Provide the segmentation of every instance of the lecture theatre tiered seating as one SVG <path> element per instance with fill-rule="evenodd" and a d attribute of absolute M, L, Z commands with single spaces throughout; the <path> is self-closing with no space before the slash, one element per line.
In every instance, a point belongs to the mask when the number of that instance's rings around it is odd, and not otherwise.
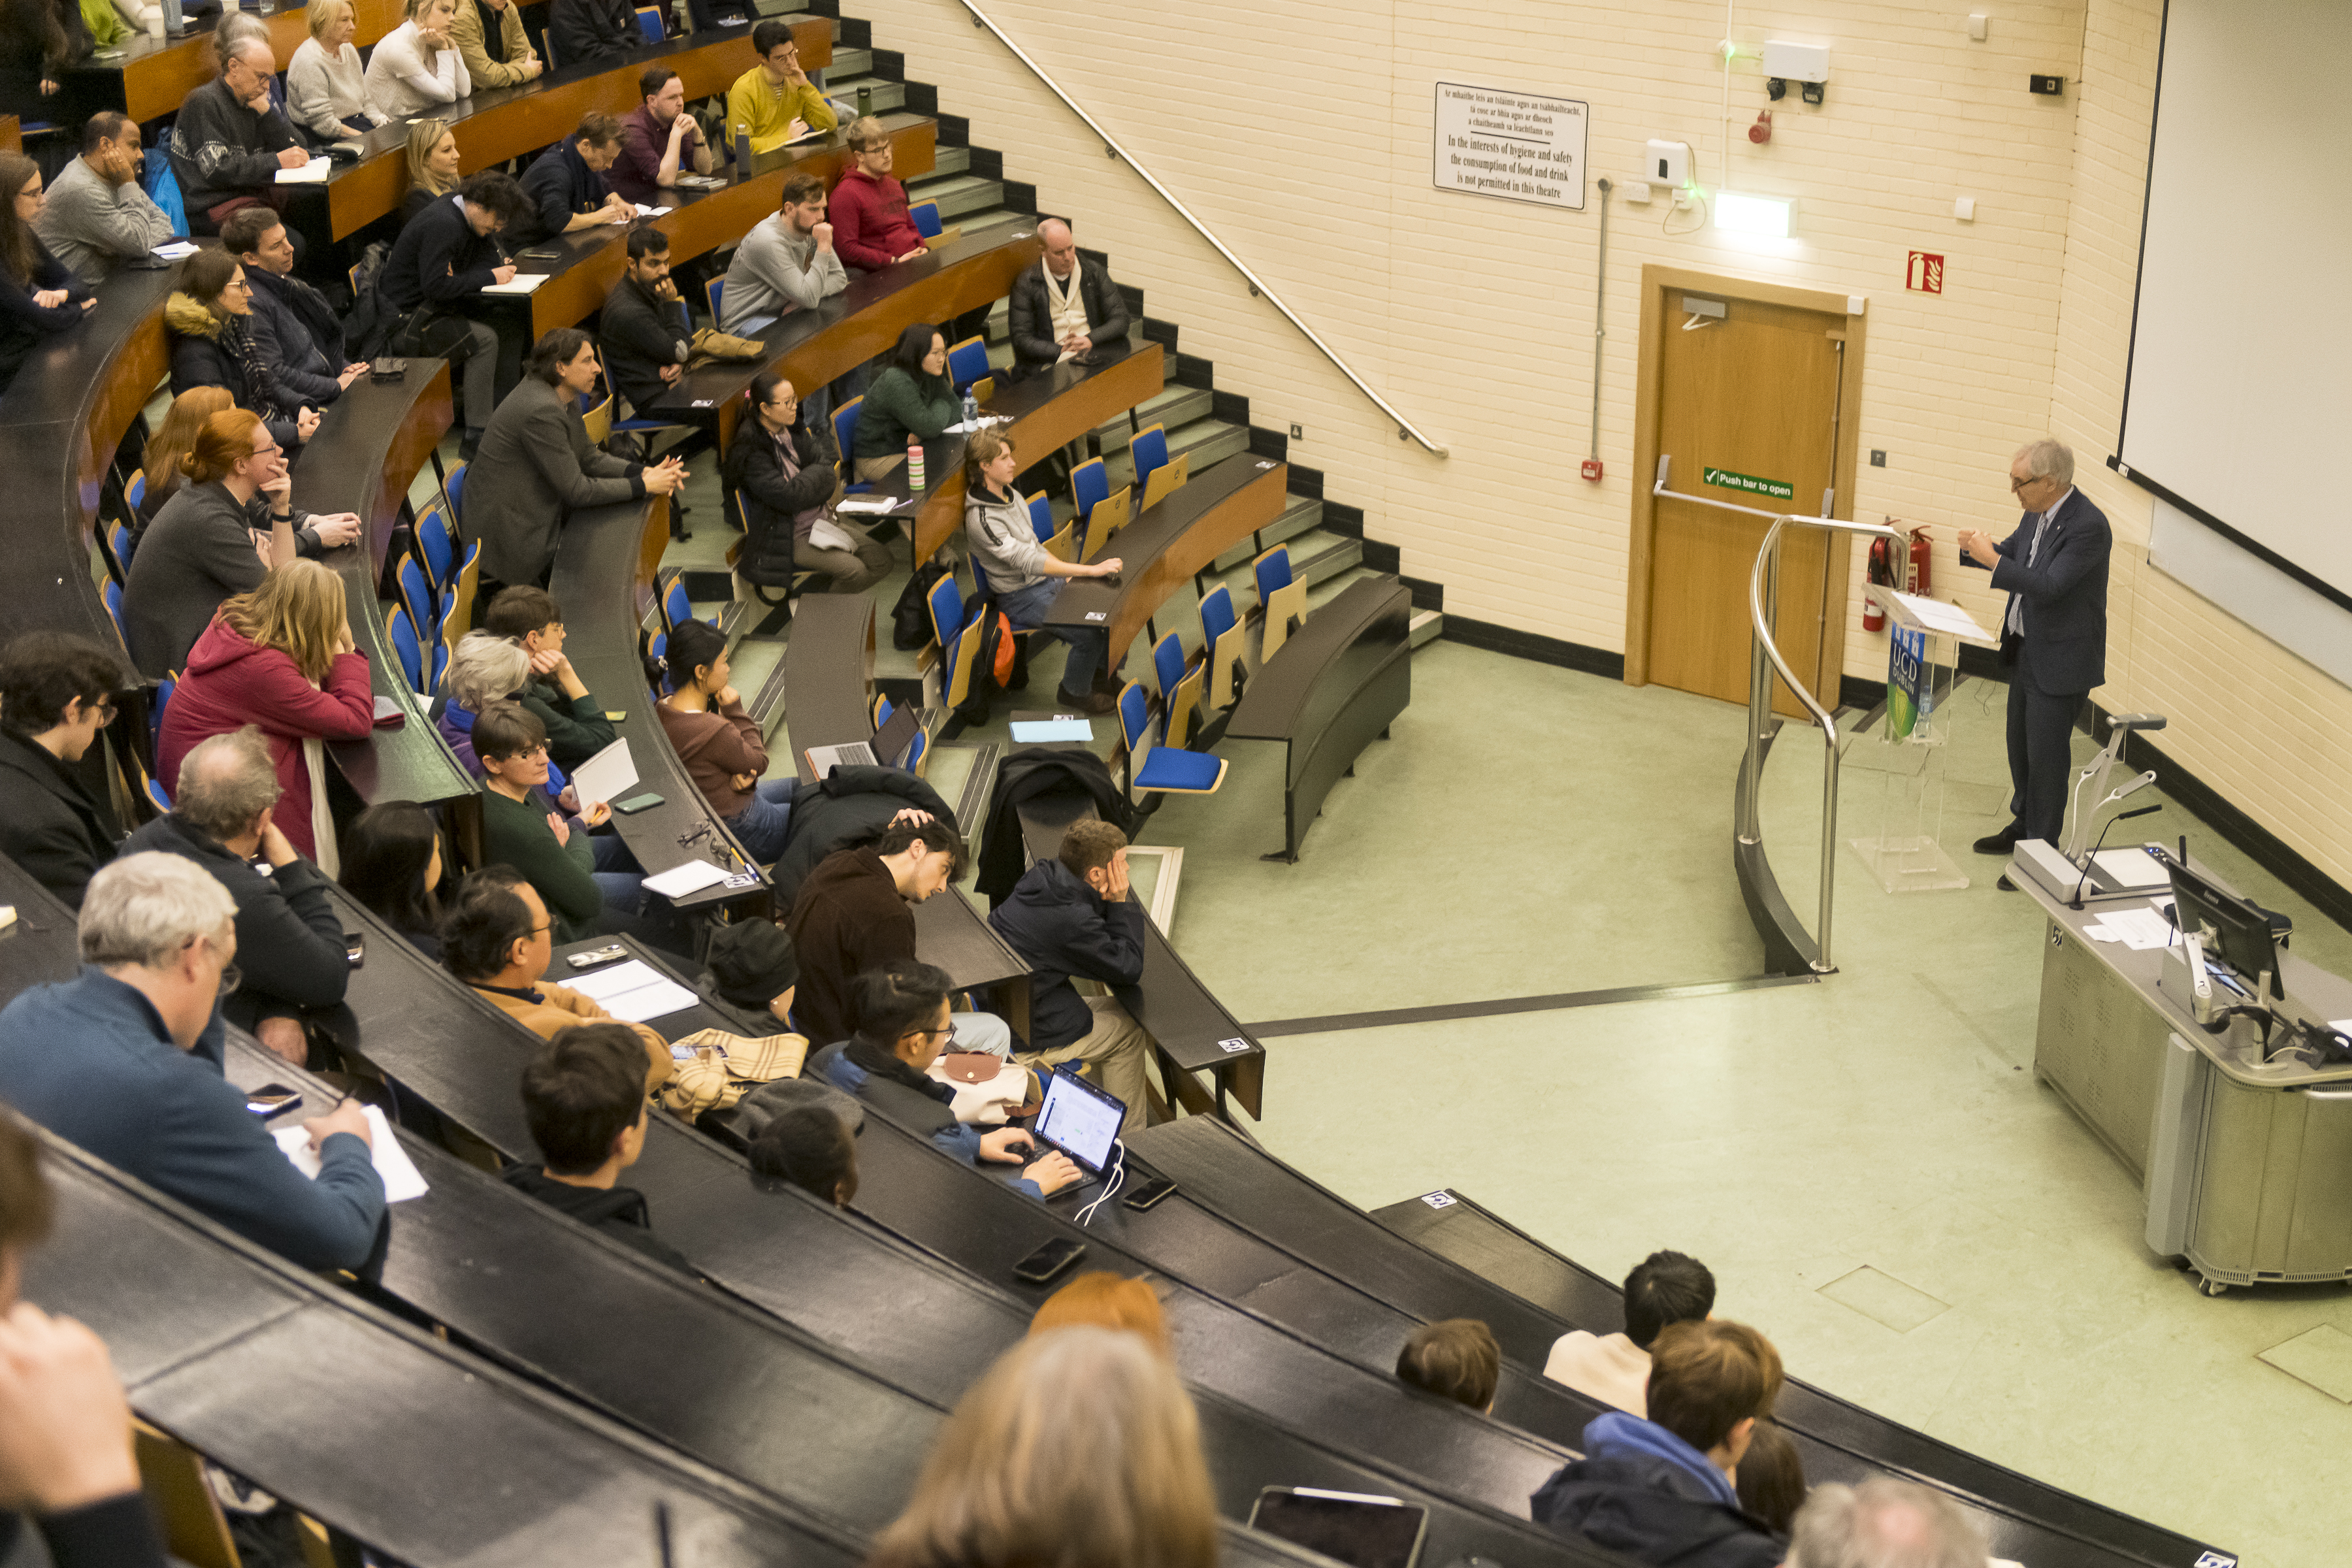
<path fill-rule="evenodd" d="M 398 1135 L 430 1191 L 394 1209 L 385 1254 L 354 1281 L 308 1277 L 74 1150 L 51 1144 L 61 1222 L 26 1276 L 27 1297 L 84 1319 L 108 1340 L 141 1417 L 341 1534 L 408 1563 L 850 1563 L 899 1508 L 948 1408 L 1024 1327 L 1046 1290 L 1013 1272 L 1045 1241 L 1079 1242 L 1087 1264 L 1150 1280 L 1201 1419 L 1230 1562 L 1308 1567 L 1321 1561 L 1240 1525 L 1264 1486 L 1307 1486 L 1404 1498 L 1430 1510 L 1423 1562 L 1609 1565 L 1623 1559 L 1528 1522 L 1528 1495 L 1569 1458 L 1599 1405 L 1538 1374 L 1551 1337 L 1619 1326 L 1610 1289 L 1465 1200 L 1366 1216 L 1260 1150 L 1231 1111 L 1261 1108 L 1266 1054 L 1152 928 L 1140 1016 L 1161 1047 L 1160 1092 L 1189 1115 L 1134 1139 L 1136 1163 L 1179 1184 L 1147 1212 L 1106 1205 L 1079 1225 L 1083 1191 L 1042 1205 L 876 1116 L 860 1139 L 860 1194 L 847 1211 L 754 1175 L 721 1117 L 707 1129 L 658 1111 L 630 1181 L 706 1284 L 682 1278 L 530 1200 L 490 1173 L 532 1154 L 516 1083 L 538 1041 L 352 900 L 339 906 L 367 948 L 343 1007 L 319 1022 L 354 1075 L 389 1086 L 415 1125 Z M 116 455 L 163 378 L 164 274 L 130 271 L 103 289 L 90 321 L 35 354 L 0 400 L 0 537 L 16 565 L 14 626 L 113 637 L 94 536 L 121 506 Z M 463 852 L 474 786 L 428 721 L 380 598 L 420 524 L 407 500 L 451 422 L 448 367 L 418 360 L 399 379 L 355 384 L 295 467 L 297 503 L 363 517 L 364 542 L 337 553 L 355 636 L 402 722 L 334 752 L 352 798 L 439 803 Z M 611 706 L 659 806 L 620 824 L 648 871 L 732 848 L 648 710 L 637 655 L 660 616 L 667 506 L 659 498 L 573 517 L 554 569 L 577 668 Z M 1360 747 L 1380 729 L 1409 612 L 1390 578 L 1279 652 L 1225 600 L 1199 654 L 1207 743 L 1225 726 L 1293 748 L 1301 817 L 1338 772 L 1312 761 L 1327 734 Z M 2045 1568 L 2193 1568 L 2204 1546 L 2006 1471 L 1797 1384 L 1783 1412 L 1813 1479 L 1901 1474 L 1943 1489 L 1985 1524 L 1998 1553 Z M 1279 545 L 1301 477 L 1276 455 L 1195 443 L 1178 475 L 1119 517 L 1123 581 L 1073 589 L 1067 610 L 1109 626 L 1114 666 L 1206 572 Z M 907 326 L 989 306 L 1038 254 L 1032 216 L 1017 209 L 761 333 L 767 363 L 814 386 L 868 361 Z M 465 105 L 459 138 L 470 169 L 530 153 L 568 132 L 584 108 L 630 108 L 643 60 L 665 58 L 705 96 L 751 64 L 740 30 L 654 44 L 621 68 L 571 70 Z M 1129 353 L 997 393 L 1024 448 L 1038 451 L 1182 404 L 1205 367 L 1174 353 L 1174 329 L 1144 321 Z M 873 604 L 825 598 L 803 606 L 776 688 L 797 748 L 873 737 Z M 1404 1388 L 1391 1368 L 1415 1324 L 1454 1315 L 1492 1323 L 1507 1361 L 1492 1419 Z M 748 178 L 682 196 L 662 222 L 680 259 L 718 251 L 769 213 L 789 172 L 838 170 L 835 137 L 770 155 Z M 388 131 L 293 211 L 317 244 L 350 241 L 396 208 L 404 175 Z M 19 917 L 0 952 L 0 997 L 74 972 L 73 916 L 4 859 L 0 897 Z M 969 904 L 956 896 L 920 905 L 919 946 L 964 985 L 1025 1005 L 1021 965 Z M 533 334 L 593 315 L 621 267 L 616 234 L 565 236 L 550 283 L 514 307 Z M 139 42 L 117 74 L 132 113 L 169 111 L 192 45 Z M 906 511 L 919 560 L 959 528 L 961 441 L 929 452 L 940 479 Z M 714 365 L 688 375 L 664 416 L 708 417 L 725 442 L 752 365 Z M 967 160 L 918 93 L 923 111 L 889 114 L 902 176 Z M 338 1091 L 238 1037 L 227 1072 L 246 1088 L 277 1080 L 322 1105 Z M 806 66 L 866 54 L 862 25 L 795 18 Z M 461 567 L 442 556 L 409 623 L 427 661 Z M 758 874 L 688 905 L 744 919 L 780 911 Z M 128 710 L 109 737 L 120 765 L 152 769 L 145 714 Z M 665 1027 L 764 1028 L 708 1002 Z M 1023 821 L 1033 853 L 1070 820 L 1049 805 Z M 1371 707 L 1318 683 L 1328 668 L 1372 692 Z M 361 6 L 363 42 L 389 26 L 374 3 Z"/>

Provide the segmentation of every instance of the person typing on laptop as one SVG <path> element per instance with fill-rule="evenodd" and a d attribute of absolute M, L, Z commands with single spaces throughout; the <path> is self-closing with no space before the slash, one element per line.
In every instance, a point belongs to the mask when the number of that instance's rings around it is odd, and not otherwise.
<path fill-rule="evenodd" d="M 927 1076 L 927 1070 L 945 1048 L 953 1032 L 950 1008 L 950 977 L 936 966 L 901 959 L 858 973 L 851 986 L 856 1031 L 847 1040 L 828 1046 L 810 1058 L 803 1075 L 830 1083 L 867 1105 L 875 1113 L 928 1137 L 937 1150 L 965 1163 L 1021 1163 L 1035 1145 L 1029 1132 L 1012 1126 L 986 1131 L 956 1120 L 952 1089 Z M 1084 1175 L 1076 1163 L 1055 1151 L 1029 1163 L 1013 1187 L 1041 1200 L 1078 1183 Z"/>

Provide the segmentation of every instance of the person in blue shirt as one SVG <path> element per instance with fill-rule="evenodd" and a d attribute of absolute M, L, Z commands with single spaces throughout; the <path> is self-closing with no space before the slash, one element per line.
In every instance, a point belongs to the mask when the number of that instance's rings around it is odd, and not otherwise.
<path fill-rule="evenodd" d="M 131 854 L 98 871 L 86 892 L 78 927 L 83 971 L 72 981 L 32 987 L 0 1010 L 0 1099 L 48 1130 L 303 1268 L 359 1269 L 373 1255 L 386 1210 L 383 1184 L 373 1166 L 367 1122 L 359 1103 L 348 1100 L 304 1125 L 322 1167 L 314 1181 L 297 1170 L 223 1075 L 226 1028 L 218 1003 L 236 987 L 236 902 L 222 885 L 193 860 L 160 851 Z"/>
<path fill-rule="evenodd" d="M 1739 1505 L 1732 1478 L 1760 1420 L 1769 1417 L 1783 1378 L 1781 1358 L 1765 1336 L 1744 1324 L 1712 1319 L 1670 1324 L 1652 1342 L 1646 1419 L 1614 1411 L 1589 1422 L 1581 1437 L 1585 1457 L 1558 1470 L 1531 1499 L 1531 1517 L 1562 1534 L 1573 1534 L 1645 1563 L 1687 1568 L 1777 1568 L 1788 1555 L 1787 1542 Z"/>
<path fill-rule="evenodd" d="M 1029 1132 L 1013 1126 L 984 1131 L 956 1120 L 950 1087 L 926 1075 L 952 1037 L 950 975 L 935 966 L 913 961 L 896 961 L 856 975 L 850 991 L 856 1031 L 848 1040 L 828 1046 L 810 1058 L 803 1075 L 824 1081 L 867 1104 L 877 1114 L 929 1138 L 936 1149 L 971 1166 L 982 1161 L 1019 1164 L 1034 1151 Z M 1079 1183 L 1084 1173 L 1057 1150 L 1028 1163 L 1013 1188 L 1041 1199 Z"/>

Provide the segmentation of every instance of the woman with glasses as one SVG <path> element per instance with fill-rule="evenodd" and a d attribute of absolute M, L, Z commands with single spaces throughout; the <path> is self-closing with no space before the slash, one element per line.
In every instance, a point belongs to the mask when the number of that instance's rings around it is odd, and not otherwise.
<path fill-rule="evenodd" d="M 536 889 L 556 923 L 552 935 L 558 945 L 599 933 L 628 932 L 662 946 L 675 940 L 674 920 L 641 915 L 643 870 L 619 837 L 592 832 L 612 820 L 609 802 L 582 801 L 578 819 L 568 820 L 544 791 L 548 778 L 547 734 L 538 718 L 512 700 L 489 702 L 477 718 L 471 733 L 486 786 L 480 799 L 485 864 L 511 866 Z"/>
<path fill-rule="evenodd" d="M 888 574 L 893 561 L 888 550 L 856 527 L 845 524 L 833 510 L 843 493 L 834 467 L 837 455 L 826 421 L 807 419 L 792 382 L 769 371 L 756 375 L 745 396 L 753 418 L 740 423 L 724 460 L 725 477 L 740 499 L 748 535 L 738 568 L 750 582 L 781 592 L 790 588 L 796 571 L 813 571 L 828 579 L 824 591 L 839 594 L 865 593 Z"/>
<path fill-rule="evenodd" d="M 177 289 L 167 300 L 163 316 L 171 344 L 171 389 L 175 396 L 194 386 L 210 385 L 226 387 L 238 405 L 263 416 L 278 445 L 291 448 L 309 439 L 320 416 L 278 384 L 256 340 L 252 327 L 252 296 L 238 258 L 222 248 L 201 250 L 183 263 Z"/>
<path fill-rule="evenodd" d="M 0 389 L 5 389 L 26 357 L 42 342 L 79 324 L 94 303 L 88 286 L 49 252 L 33 228 L 45 205 L 39 166 L 20 153 L 0 152 Z"/>

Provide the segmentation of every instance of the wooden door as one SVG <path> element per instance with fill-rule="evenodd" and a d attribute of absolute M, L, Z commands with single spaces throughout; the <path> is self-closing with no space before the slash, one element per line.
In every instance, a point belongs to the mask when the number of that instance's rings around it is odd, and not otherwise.
<path fill-rule="evenodd" d="M 1648 563 L 1647 679 L 1743 705 L 1748 700 L 1752 640 L 1750 577 L 1769 519 L 1754 512 L 1818 515 L 1835 479 L 1846 317 L 1785 304 L 1669 288 L 1657 319 L 1656 454 L 1671 459 L 1666 495 L 1656 498 Z M 1822 530 L 1783 530 L 1775 636 L 1784 656 L 1818 695 L 1835 690 L 1838 672 L 1822 668 L 1832 596 L 1832 541 Z M 1796 716 L 1804 710 L 1776 676 L 1775 710 Z M 1693 315 L 1685 296 L 1722 308 L 1722 316 Z M 1706 501 L 1727 502 L 1755 512 L 1725 510 Z M 1842 579 L 1834 609 L 1843 614 Z"/>

